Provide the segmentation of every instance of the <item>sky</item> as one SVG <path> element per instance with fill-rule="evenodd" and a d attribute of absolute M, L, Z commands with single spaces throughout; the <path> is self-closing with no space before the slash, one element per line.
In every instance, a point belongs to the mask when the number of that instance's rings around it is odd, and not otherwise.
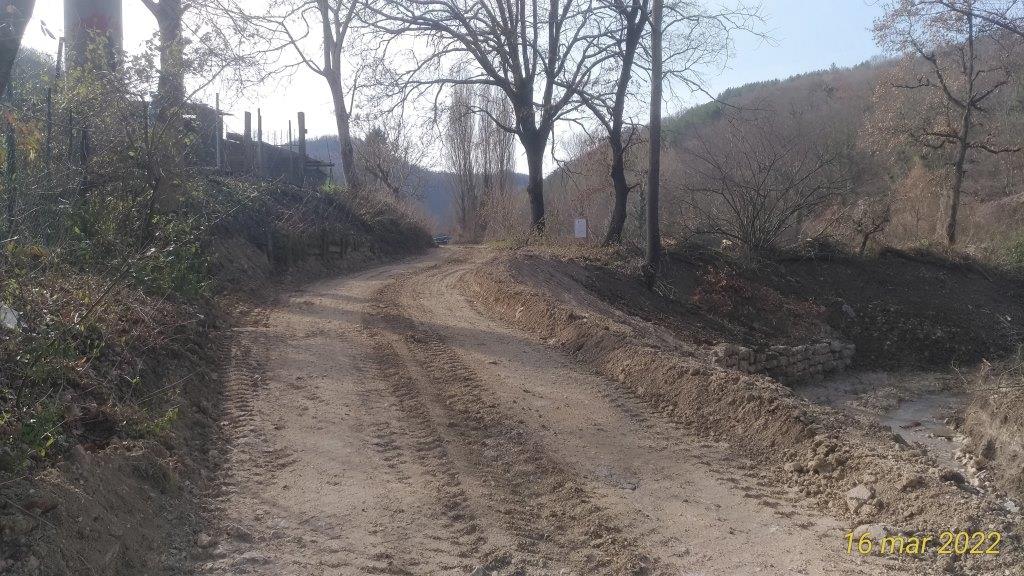
<path fill-rule="evenodd" d="M 708 91 L 715 95 L 728 88 L 756 81 L 779 79 L 805 72 L 827 68 L 833 64 L 843 67 L 858 64 L 877 54 L 870 30 L 872 21 L 882 12 L 877 0 L 763 0 L 761 4 L 765 18 L 763 29 L 770 41 L 744 33 L 736 37 L 736 52 L 724 69 L 707 71 Z M 293 76 L 255 90 L 245 99 L 223 100 L 222 107 L 233 115 L 225 120 L 228 131 L 241 131 L 243 112 L 263 110 L 265 139 L 285 138 L 290 120 L 300 111 L 306 112 L 310 137 L 335 133 L 332 102 L 323 79 L 307 70 L 299 70 Z M 43 23 L 57 38 L 63 34 L 63 0 L 38 0 L 32 20 L 26 32 L 25 45 L 55 55 L 58 43 L 42 32 Z M 140 0 L 124 0 L 125 50 L 138 51 L 155 32 L 155 22 Z M 666 103 L 666 114 L 706 100 L 703 95 L 678 94 L 679 98 Z M 204 95 L 211 105 L 213 95 Z"/>
<path fill-rule="evenodd" d="M 725 89 L 757 81 L 781 79 L 801 73 L 828 68 L 833 64 L 842 67 L 858 64 L 879 53 L 872 36 L 871 27 L 874 20 L 882 11 L 878 0 L 763 0 L 762 5 L 766 19 L 764 30 L 771 40 L 766 41 L 749 34 L 736 36 L 736 53 L 725 69 L 710 79 L 709 92 L 717 94 Z"/>

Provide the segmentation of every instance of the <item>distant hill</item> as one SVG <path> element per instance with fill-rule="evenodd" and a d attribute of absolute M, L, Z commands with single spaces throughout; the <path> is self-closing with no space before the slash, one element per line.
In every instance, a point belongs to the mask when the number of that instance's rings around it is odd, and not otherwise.
<path fill-rule="evenodd" d="M 452 232 L 454 209 L 454 194 L 453 175 L 447 172 L 433 170 L 422 167 L 416 167 L 412 178 L 419 182 L 420 193 L 418 201 L 427 215 L 436 222 L 437 232 Z M 323 136 L 307 141 L 307 152 L 310 157 L 335 164 L 334 174 L 336 179 L 341 180 L 340 144 L 337 136 Z M 525 187 L 528 177 L 523 174 L 516 174 L 516 185 Z"/>
<path fill-rule="evenodd" d="M 849 189 L 829 204 L 803 218 L 798 233 L 813 236 L 833 219 L 839 223 L 838 235 L 851 222 L 845 211 L 862 202 L 891 201 L 892 221 L 879 239 L 895 246 L 940 240 L 947 199 L 951 148 L 936 151 L 907 143 L 885 148 L 872 143 L 891 121 L 881 105 L 890 94 L 895 61 L 877 58 L 856 66 L 815 71 L 784 79 L 759 82 L 728 89 L 714 102 L 697 106 L 665 118 L 662 186 L 663 226 L 670 237 L 689 238 L 695 228 L 688 225 L 694 196 L 685 195 L 695 161 L 692 151 L 719 144 L 730 122 L 749 124 L 754 119 L 769 120 L 781 136 L 803 139 L 823 152 L 839 152 L 844 166 L 851 175 Z M 1015 238 L 1024 243 L 1024 230 L 1019 219 L 1024 177 L 1024 153 L 986 154 L 972 153 L 961 211 L 961 235 L 964 245 L 998 247 Z M 545 195 L 548 212 L 586 219 L 602 228 L 608 220 L 613 198 L 607 169 L 607 150 L 599 145 L 576 158 L 547 177 Z M 986 122 L 997 132 L 997 140 L 1024 147 L 1024 82 L 1018 81 L 992 97 Z M 627 231 L 633 239 L 642 237 L 642 198 L 648 152 L 640 145 L 627 161 L 630 181 L 637 185 L 628 210 Z M 562 233 L 571 235 L 571 217 L 548 221 Z M 915 114 L 915 109 L 908 105 L 900 114 Z"/>

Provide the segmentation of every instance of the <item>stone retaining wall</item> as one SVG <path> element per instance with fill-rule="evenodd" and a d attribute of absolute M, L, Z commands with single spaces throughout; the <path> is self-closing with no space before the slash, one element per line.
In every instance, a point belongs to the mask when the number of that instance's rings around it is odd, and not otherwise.
<path fill-rule="evenodd" d="M 833 340 L 798 346 L 774 346 L 756 349 L 730 344 L 719 344 L 712 349 L 712 359 L 719 366 L 753 374 L 759 373 L 795 379 L 814 378 L 830 372 L 840 371 L 851 365 L 855 350 L 855 345 Z"/>

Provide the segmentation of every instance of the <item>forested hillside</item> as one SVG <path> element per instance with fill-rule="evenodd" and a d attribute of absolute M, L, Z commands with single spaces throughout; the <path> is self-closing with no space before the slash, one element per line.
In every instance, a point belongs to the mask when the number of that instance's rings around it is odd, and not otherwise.
<path fill-rule="evenodd" d="M 456 221 L 455 206 L 458 193 L 454 174 L 444 171 L 434 170 L 415 164 L 407 164 L 395 172 L 403 172 L 404 191 L 408 193 L 412 204 L 419 207 L 421 214 L 437 233 L 455 233 Z M 339 166 L 341 161 L 340 143 L 337 136 L 325 136 L 312 139 L 307 142 L 308 154 L 312 157 Z M 515 173 L 514 182 L 518 189 L 526 186 L 526 176 Z M 355 141 L 357 158 L 361 156 L 360 152 L 364 147 L 363 141 Z M 342 172 L 335 168 L 333 175 L 337 181 L 343 181 Z"/>
<path fill-rule="evenodd" d="M 742 243 L 747 232 L 731 213 L 730 205 L 740 209 L 794 211 L 790 224 L 781 226 L 774 238 L 749 241 L 782 246 L 801 238 L 828 236 L 859 246 L 865 242 L 904 245 L 940 243 L 949 208 L 946 189 L 951 178 L 949 150 L 895 134 L 900 120 L 928 113 L 924 95 L 907 97 L 892 85 L 926 78 L 927 63 L 917 60 L 908 74 L 906 62 L 877 58 L 851 68 L 835 68 L 727 89 L 714 101 L 666 118 L 663 187 L 666 230 L 678 239 L 727 239 Z M 1024 96 L 1017 81 L 998 88 L 989 101 L 981 139 L 1001 143 L 997 154 L 981 151 L 968 157 L 961 210 L 960 243 L 969 250 L 1019 259 L 1024 233 L 1024 192 L 1019 183 L 1024 170 L 1024 155 L 1016 149 L 1024 140 Z M 550 220 L 567 234 L 573 217 L 587 217 L 602 234 L 613 201 L 606 149 L 598 144 L 550 177 L 552 211 L 565 217 Z M 633 238 L 639 238 L 647 153 L 641 128 L 628 161 L 631 184 L 635 187 L 627 226 Z M 760 197 L 755 183 L 760 177 L 776 182 L 778 190 L 763 189 L 765 195 L 797 193 L 800 200 Z M 812 184 L 797 191 L 797 181 Z M 1017 58 L 1012 65 L 1019 67 L 1024 61 Z"/>

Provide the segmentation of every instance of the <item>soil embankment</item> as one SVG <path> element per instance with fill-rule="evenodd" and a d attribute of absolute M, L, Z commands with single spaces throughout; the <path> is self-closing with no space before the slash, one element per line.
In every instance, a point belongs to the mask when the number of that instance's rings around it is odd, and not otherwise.
<path fill-rule="evenodd" d="M 1008 542 L 1015 542 L 1020 515 L 1006 508 L 999 490 L 979 492 L 964 477 L 944 469 L 926 449 L 912 445 L 880 421 L 865 420 L 806 399 L 773 379 L 718 367 L 709 361 L 708 348 L 729 337 L 769 337 L 769 327 L 757 315 L 757 296 L 773 298 L 778 304 L 765 310 L 769 318 L 780 309 L 818 311 L 803 318 L 789 318 L 775 336 L 777 343 L 812 334 L 863 337 L 830 324 L 822 303 L 800 299 L 767 283 L 751 286 L 749 276 L 716 280 L 717 292 L 701 289 L 702 279 L 692 279 L 689 288 L 673 283 L 646 297 L 609 298 L 608 288 L 641 292 L 639 282 L 627 287 L 624 272 L 595 261 L 566 261 L 551 255 L 529 254 L 501 255 L 475 276 L 476 294 L 496 316 L 534 333 L 621 384 L 624 390 L 670 411 L 680 422 L 724 439 L 755 460 L 779 484 L 796 486 L 810 502 L 860 530 L 877 529 L 905 534 L 930 533 L 961 527 L 989 526 L 1006 531 Z M 933 338 L 927 328 L 957 322 L 957 314 L 945 318 L 938 309 L 919 314 L 934 321 L 925 324 L 921 339 L 906 338 L 911 348 Z M 992 353 L 1010 349 L 1010 341 L 988 345 L 982 336 L 952 354 Z M 992 299 L 1013 307 L 1021 305 L 996 291 Z M 855 306 L 869 309 L 872 296 L 866 295 Z M 910 313 L 890 322 L 915 323 Z M 712 307 L 694 299 L 716 296 Z M 981 331 L 974 319 L 963 330 Z M 917 296 L 903 292 L 897 299 L 910 300 Z M 999 561 L 1013 563 L 1009 553 Z M 695 324 L 697 338 L 689 330 Z"/>
<path fill-rule="evenodd" d="M 194 556 L 214 478 L 225 463 L 222 416 L 237 399 L 225 394 L 225 371 L 236 337 L 230 326 L 246 317 L 253 301 L 271 300 L 283 284 L 353 270 L 424 251 L 432 244 L 429 235 L 396 210 L 380 204 L 369 214 L 328 193 L 271 187 L 253 192 L 252 184 L 225 181 L 213 188 L 226 197 L 207 199 L 226 214 L 204 239 L 215 296 L 193 300 L 175 294 L 155 296 L 124 285 L 124 278 L 92 277 L 70 266 L 32 266 L 44 272 L 18 279 L 35 298 L 17 302 L 19 325 L 16 333 L 0 326 L 0 344 L 17 337 L 15 352 L 38 355 L 36 374 L 54 384 L 45 398 L 49 420 L 21 423 L 0 417 L 0 436 L 33 440 L 35 444 L 0 448 L 0 573 L 16 576 L 61 575 L 192 575 L 189 559 Z M 91 315 L 93 320 L 74 324 L 49 338 L 45 334 L 58 312 L 75 320 Z M 0 355 L 0 394 L 8 383 L 15 390 L 32 382 L 6 382 Z M 102 292 L 99 304 L 82 299 Z"/>
<path fill-rule="evenodd" d="M 1007 507 L 1017 510 L 1024 508 L 1024 359 L 1020 356 L 995 364 L 985 364 L 974 372 L 972 382 L 972 402 L 966 413 L 963 426 L 968 435 L 970 448 L 977 457 L 975 465 L 996 478 L 999 484 L 1012 493 L 1016 500 Z"/>

